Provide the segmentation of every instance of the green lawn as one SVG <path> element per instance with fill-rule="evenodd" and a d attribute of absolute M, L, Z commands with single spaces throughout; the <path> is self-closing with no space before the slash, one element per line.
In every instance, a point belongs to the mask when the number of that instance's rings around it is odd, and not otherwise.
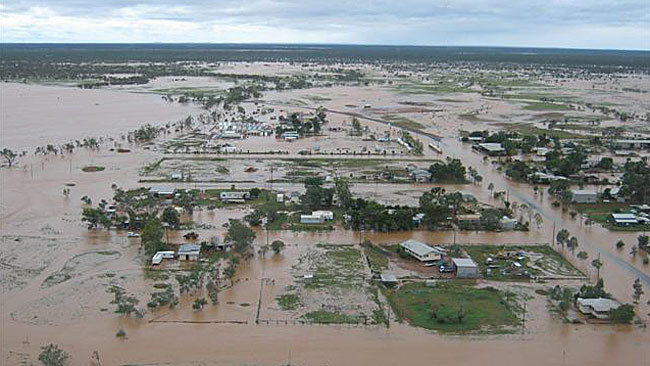
<path fill-rule="evenodd" d="M 304 315 L 305 319 L 313 323 L 324 324 L 356 324 L 359 322 L 359 318 L 345 314 L 325 311 L 314 311 Z"/>
<path fill-rule="evenodd" d="M 525 107 L 522 109 L 533 111 L 567 111 L 572 109 L 566 105 L 562 104 L 549 103 L 543 102 L 527 102 Z"/>
<path fill-rule="evenodd" d="M 428 287 L 421 283 L 409 283 L 396 290 L 385 290 L 393 310 L 400 319 L 408 321 L 411 325 L 442 332 L 467 332 L 483 330 L 501 330 L 505 327 L 513 327 L 519 325 L 520 321 L 516 314 L 516 304 L 511 301 L 506 303 L 505 294 L 498 290 L 491 288 L 478 289 L 473 286 L 473 282 L 457 280 L 439 283 L 434 287 Z"/>
<path fill-rule="evenodd" d="M 388 114 L 381 116 L 384 121 L 392 123 L 394 126 L 402 128 L 423 129 L 425 126 L 418 122 L 404 116 L 397 115 L 391 114 Z"/>

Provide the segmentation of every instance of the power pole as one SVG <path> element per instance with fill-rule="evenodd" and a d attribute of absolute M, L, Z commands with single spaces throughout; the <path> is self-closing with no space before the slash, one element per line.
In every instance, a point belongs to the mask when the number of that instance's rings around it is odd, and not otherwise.
<path fill-rule="evenodd" d="M 554 219 L 553 223 L 553 227 L 552 242 L 554 248 L 555 244 L 555 240 L 556 234 L 555 235 L 556 228 L 556 224 Z"/>

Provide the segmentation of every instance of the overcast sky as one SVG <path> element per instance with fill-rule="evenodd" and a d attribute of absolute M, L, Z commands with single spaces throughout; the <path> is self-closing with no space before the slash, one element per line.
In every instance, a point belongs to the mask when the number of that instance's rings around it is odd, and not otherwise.
<path fill-rule="evenodd" d="M 327 43 L 421 45 L 467 45 L 642 49 L 650 49 L 650 0 L 351 0 L 40 0 L 0 0 L 0 41 L 5 42 L 162 42 L 257 43 Z"/>

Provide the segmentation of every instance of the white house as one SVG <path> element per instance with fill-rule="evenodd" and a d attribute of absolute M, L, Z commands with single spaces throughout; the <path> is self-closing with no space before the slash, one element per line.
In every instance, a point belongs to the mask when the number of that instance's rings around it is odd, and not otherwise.
<path fill-rule="evenodd" d="M 612 219 L 616 225 L 623 226 L 636 225 L 639 223 L 638 219 L 635 214 L 629 213 L 612 213 L 611 215 Z"/>
<path fill-rule="evenodd" d="M 184 244 L 179 247 L 178 252 L 178 259 L 181 261 L 197 261 L 199 257 L 201 248 L 200 245 L 192 244 Z"/>
<path fill-rule="evenodd" d="M 152 258 L 152 265 L 157 265 L 161 263 L 163 259 L 173 259 L 175 255 L 176 254 L 172 251 L 157 251 Z"/>
<path fill-rule="evenodd" d="M 220 192 L 220 199 L 225 202 L 231 202 L 235 203 L 244 201 L 250 197 L 250 193 L 247 191 L 224 191 Z"/>
<path fill-rule="evenodd" d="M 422 262 L 436 261 L 441 259 L 443 253 L 439 250 L 417 240 L 411 239 L 403 242 L 399 245 L 405 252 Z"/>
<path fill-rule="evenodd" d="M 300 218 L 300 222 L 303 224 L 321 224 L 325 222 L 325 218 L 323 216 L 319 215 L 301 215 Z"/>
<path fill-rule="evenodd" d="M 319 211 L 314 211 L 312 212 L 312 216 L 322 216 L 325 221 L 329 221 L 334 219 L 334 215 L 332 211 L 324 210 L 317 210 Z"/>
<path fill-rule="evenodd" d="M 416 169 L 411 171 L 411 176 L 413 180 L 419 183 L 423 183 L 432 181 L 431 180 L 432 174 L 430 171 L 421 169 Z"/>
<path fill-rule="evenodd" d="M 590 190 L 572 190 L 572 199 L 574 203 L 596 203 L 598 198 L 597 193 L 596 191 Z"/>
<path fill-rule="evenodd" d="M 578 298 L 576 302 L 578 308 L 580 312 L 584 314 L 591 315 L 599 319 L 608 319 L 610 311 L 619 307 L 620 303 L 614 300 L 605 298 Z"/>

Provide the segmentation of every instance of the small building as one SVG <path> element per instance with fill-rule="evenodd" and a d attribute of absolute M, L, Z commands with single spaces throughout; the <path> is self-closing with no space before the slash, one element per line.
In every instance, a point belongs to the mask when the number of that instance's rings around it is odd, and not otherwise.
<path fill-rule="evenodd" d="M 152 258 L 152 265 L 158 265 L 161 263 L 163 259 L 173 259 L 175 255 L 176 254 L 172 251 L 157 251 Z"/>
<path fill-rule="evenodd" d="M 300 218 L 300 223 L 303 224 L 321 224 L 325 222 L 325 218 L 323 216 L 319 215 L 301 215 Z"/>
<path fill-rule="evenodd" d="M 576 303 L 578 309 L 581 313 L 592 316 L 598 319 L 608 319 L 610 311 L 619 307 L 620 303 L 614 300 L 605 298 L 577 298 Z"/>
<path fill-rule="evenodd" d="M 480 223 L 481 215 L 479 214 L 463 214 L 461 215 L 457 215 L 457 219 L 459 224 L 462 224 L 471 225 Z"/>
<path fill-rule="evenodd" d="M 330 221 L 334 219 L 334 215 L 332 211 L 326 210 L 317 210 L 319 211 L 314 211 L 312 212 L 312 216 L 322 216 L 325 222 L 326 221 Z"/>
<path fill-rule="evenodd" d="M 572 190 L 572 201 L 575 203 L 596 203 L 598 199 L 598 196 L 596 191 L 590 190 Z"/>
<path fill-rule="evenodd" d="M 184 244 L 179 247 L 178 252 L 178 259 L 181 261 L 197 261 L 199 258 L 201 247 L 200 245 L 192 244 Z"/>
<path fill-rule="evenodd" d="M 276 196 L 276 202 L 279 203 L 284 203 L 284 194 L 282 193 L 278 193 Z"/>
<path fill-rule="evenodd" d="M 387 273 L 383 273 L 380 275 L 380 279 L 383 284 L 388 287 L 396 286 L 398 284 L 398 280 L 396 276 L 393 274 Z"/>
<path fill-rule="evenodd" d="M 500 221 L 500 225 L 503 230 L 514 230 L 518 224 L 518 220 L 511 218 L 507 216 L 503 216 L 501 220 Z"/>
<path fill-rule="evenodd" d="M 412 220 L 415 225 L 421 225 L 425 216 L 425 214 L 423 213 L 418 213 L 412 217 Z"/>
<path fill-rule="evenodd" d="M 220 199 L 225 202 L 232 203 L 240 203 L 245 201 L 245 200 L 250 198 L 250 192 L 248 191 L 223 191 L 221 192 L 220 193 Z"/>
<path fill-rule="evenodd" d="M 173 180 L 179 180 L 177 181 L 183 180 L 184 176 L 182 172 L 174 172 L 170 175 L 170 179 Z"/>
<path fill-rule="evenodd" d="M 473 148 L 485 154 L 490 156 L 494 156 L 505 155 L 506 151 L 504 147 L 503 147 L 501 143 L 480 143 L 475 145 L 474 144 Z"/>
<path fill-rule="evenodd" d="M 414 169 L 416 170 L 412 170 L 410 174 L 413 180 L 419 183 L 431 182 L 432 174 L 430 171 L 422 169 Z"/>
<path fill-rule="evenodd" d="M 629 213 L 612 213 L 611 215 L 612 221 L 613 219 L 614 224 L 621 226 L 637 225 L 639 223 L 638 219 L 635 214 Z"/>
<path fill-rule="evenodd" d="M 422 262 L 439 261 L 442 257 L 442 252 L 426 244 L 414 239 L 410 239 L 403 242 L 399 245 L 405 252 Z"/>
<path fill-rule="evenodd" d="M 476 263 L 470 258 L 452 258 L 453 269 L 455 273 L 457 278 L 474 278 L 478 277 L 478 267 Z"/>
<path fill-rule="evenodd" d="M 149 194 L 156 198 L 173 199 L 175 196 L 177 191 L 176 188 L 169 186 L 154 186 L 149 189 Z"/>
<path fill-rule="evenodd" d="M 623 139 L 621 140 L 616 140 L 613 144 L 614 148 L 627 149 L 629 150 L 634 149 L 646 149 L 650 148 L 650 140 L 646 139 L 646 140 Z"/>

